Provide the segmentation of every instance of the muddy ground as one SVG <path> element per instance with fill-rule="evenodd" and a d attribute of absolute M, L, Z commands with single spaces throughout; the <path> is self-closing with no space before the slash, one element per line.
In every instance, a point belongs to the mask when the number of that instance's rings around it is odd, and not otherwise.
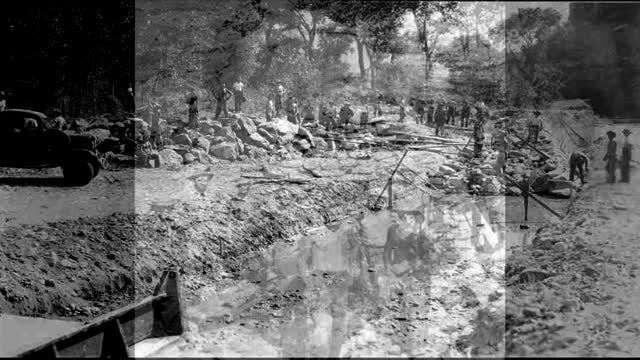
<path fill-rule="evenodd" d="M 61 187 L 59 170 L 31 171 L 2 170 L 0 193 L 4 206 L 0 215 L 3 276 L 0 281 L 0 309 L 15 314 L 86 320 L 133 301 L 134 295 L 147 296 L 164 268 L 177 266 L 181 270 L 186 297 L 190 299 L 204 284 L 224 278 L 235 278 L 239 267 L 234 259 L 250 251 L 263 249 L 279 240 L 287 240 L 306 231 L 362 212 L 375 201 L 388 174 L 402 154 L 397 151 L 384 150 L 369 152 L 341 152 L 313 158 L 299 158 L 281 162 L 261 161 L 231 162 L 221 161 L 208 166 L 194 165 L 177 171 L 146 169 L 117 171 L 102 171 L 89 186 L 78 188 Z M 445 156 L 416 151 L 410 153 L 405 160 L 407 166 L 418 171 L 439 167 Z M 394 184 L 394 195 L 399 199 L 422 193 L 401 179 Z M 402 170 L 408 179 L 417 177 L 410 170 Z M 315 176 L 303 168 L 312 169 Z"/>

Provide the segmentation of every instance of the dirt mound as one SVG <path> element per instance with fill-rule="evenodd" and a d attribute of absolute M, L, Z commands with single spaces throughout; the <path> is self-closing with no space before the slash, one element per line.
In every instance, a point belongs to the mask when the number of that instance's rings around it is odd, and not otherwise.
<path fill-rule="evenodd" d="M 0 308 L 4 311 L 21 315 L 34 316 L 70 317 L 85 319 L 114 309 L 133 298 L 134 270 L 133 266 L 135 246 L 135 240 L 130 236 L 135 225 L 133 215 L 114 215 L 103 218 L 83 218 L 72 221 L 63 221 L 41 225 L 23 225 L 6 228 L 0 236 L 0 246 L 4 249 L 0 255 L 3 266 L 3 276 L 0 280 Z"/>
<path fill-rule="evenodd" d="M 168 267 L 178 268 L 183 276 L 187 298 L 191 296 L 190 290 L 197 290 L 206 279 L 219 280 L 224 269 L 230 266 L 233 273 L 236 266 L 229 262 L 240 254 L 265 248 L 278 240 L 290 238 L 306 229 L 333 221 L 364 207 L 369 199 L 367 183 L 326 181 L 320 184 L 296 187 L 277 185 L 265 186 L 264 190 L 243 200 L 199 206 L 184 204 L 138 216 L 118 214 L 101 218 L 83 218 L 72 221 L 63 221 L 40 225 L 16 226 L 6 228 L 0 237 L 1 255 L 4 276 L 0 280 L 0 307 L 3 311 L 26 316 L 40 316 L 86 320 L 115 309 L 134 300 L 135 295 L 148 296 L 158 280 L 162 270 Z"/>

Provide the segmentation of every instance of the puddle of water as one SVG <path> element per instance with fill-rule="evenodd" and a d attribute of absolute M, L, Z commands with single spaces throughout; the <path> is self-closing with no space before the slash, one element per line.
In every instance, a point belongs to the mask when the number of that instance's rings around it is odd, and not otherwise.
<path fill-rule="evenodd" d="M 424 198 L 412 204 L 405 204 L 397 210 L 386 210 L 354 219 L 341 225 L 334 231 L 327 229 L 320 233 L 299 239 L 295 244 L 279 244 L 248 262 L 250 270 L 244 276 L 246 280 L 258 286 L 259 290 L 242 308 L 247 309 L 241 318 L 266 323 L 262 336 L 282 349 L 282 356 L 343 356 L 346 349 L 372 350 L 376 343 L 365 329 L 376 323 L 379 332 L 390 324 L 380 324 L 384 314 L 392 314 L 421 330 L 405 339 L 399 339 L 393 328 L 383 336 L 394 345 L 385 347 L 386 351 L 393 348 L 392 353 L 378 353 L 378 355 L 416 354 L 418 349 L 424 350 L 424 341 L 433 341 L 432 328 L 416 323 L 418 318 L 425 320 L 433 310 L 428 304 L 434 296 L 443 296 L 458 285 L 448 280 L 458 275 L 456 281 L 479 280 L 468 296 L 479 298 L 501 288 L 501 282 L 487 283 L 482 265 L 491 266 L 504 261 L 505 239 L 501 226 L 491 223 L 504 217 L 504 202 L 499 199 L 479 206 L 471 202 L 468 196 L 452 196 L 436 200 Z"/>

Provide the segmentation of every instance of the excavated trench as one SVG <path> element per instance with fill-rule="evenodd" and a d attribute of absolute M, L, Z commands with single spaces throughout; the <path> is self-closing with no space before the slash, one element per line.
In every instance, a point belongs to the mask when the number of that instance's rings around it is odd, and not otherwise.
<path fill-rule="evenodd" d="M 238 259 L 243 265 L 237 281 L 204 292 L 201 303 L 186 310 L 191 332 L 160 349 L 155 341 L 136 345 L 136 356 L 204 356 L 211 354 L 226 356 L 350 356 L 394 355 L 425 356 L 442 355 L 448 349 L 459 355 L 466 353 L 500 355 L 502 343 L 504 244 L 504 197 L 496 197 L 476 202 L 469 195 L 452 195 L 436 198 L 426 197 L 397 204 L 394 209 L 361 215 L 319 230 L 312 235 L 296 237 L 292 243 L 277 243 L 263 251 L 250 253 Z"/>

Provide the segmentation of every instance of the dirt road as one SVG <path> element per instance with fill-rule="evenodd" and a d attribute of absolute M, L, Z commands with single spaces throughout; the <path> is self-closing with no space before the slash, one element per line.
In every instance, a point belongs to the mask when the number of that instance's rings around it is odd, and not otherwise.
<path fill-rule="evenodd" d="M 596 153 L 596 161 L 589 185 L 574 204 L 570 214 L 564 222 L 547 228 L 538 234 L 531 249 L 512 260 L 543 270 L 531 284 L 510 284 L 507 293 L 507 322 L 508 354 L 516 355 L 559 356 L 619 356 L 626 357 L 640 355 L 640 311 L 637 300 L 640 296 L 640 282 L 638 278 L 640 243 L 637 235 L 640 230 L 640 211 L 636 201 L 640 193 L 637 184 L 639 174 L 636 169 L 632 170 L 631 184 L 618 183 L 610 184 L 605 183 L 605 173 L 602 169 L 603 143 Z M 627 126 L 603 126 L 596 129 L 603 136 L 606 130 L 613 129 L 618 133 L 618 144 L 622 143 L 621 130 Z M 640 127 L 630 127 L 633 133 L 632 141 L 637 145 L 640 140 Z M 516 265 L 507 268 L 508 276 L 517 273 Z"/>
<path fill-rule="evenodd" d="M 134 200 L 134 170 L 114 171 L 101 171 L 91 183 L 82 187 L 65 187 L 61 169 L 35 170 L 22 170 L 1 168 L 0 173 L 0 201 L 3 205 L 0 209 L 0 228 L 7 226 L 23 224 L 34 224 L 75 219 L 82 217 L 101 217 L 110 215 L 114 213 L 133 213 L 135 209 Z"/>

